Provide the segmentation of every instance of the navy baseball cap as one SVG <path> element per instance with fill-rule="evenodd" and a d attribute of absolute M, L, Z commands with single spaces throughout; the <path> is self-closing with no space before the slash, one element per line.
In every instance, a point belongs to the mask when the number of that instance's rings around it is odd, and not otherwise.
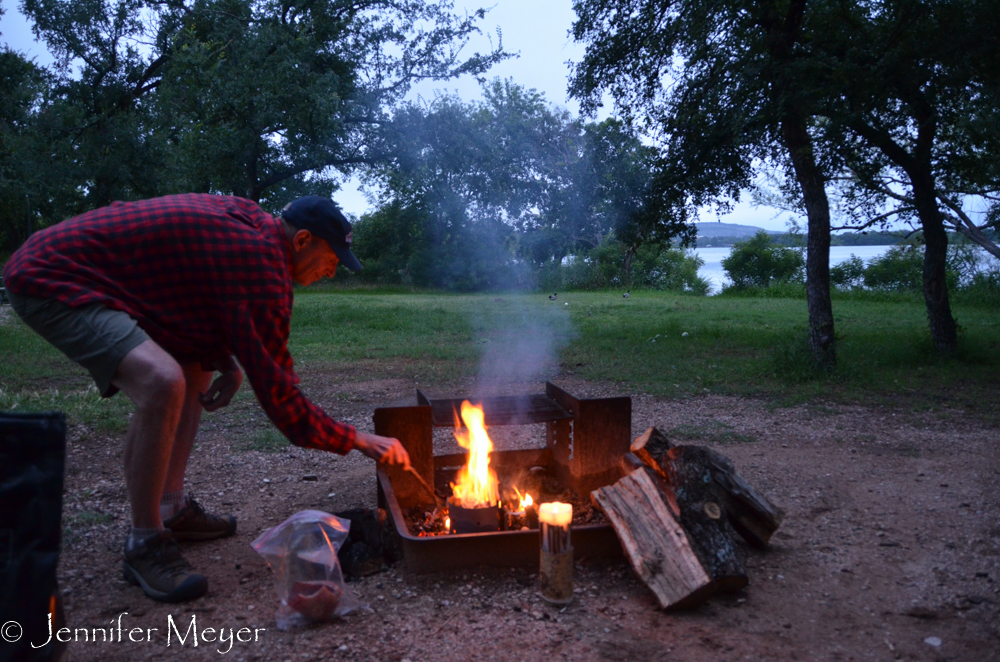
<path fill-rule="evenodd" d="M 350 249 L 352 241 L 352 226 L 334 202 L 321 196 L 311 195 L 296 200 L 288 204 L 280 214 L 283 219 L 299 230 L 305 230 L 325 240 L 333 250 L 342 264 L 352 271 L 362 271 L 362 266 Z"/>

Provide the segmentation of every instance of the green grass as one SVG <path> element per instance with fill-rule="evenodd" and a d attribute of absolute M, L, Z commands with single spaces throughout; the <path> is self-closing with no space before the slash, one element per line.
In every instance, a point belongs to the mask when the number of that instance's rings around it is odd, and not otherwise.
<path fill-rule="evenodd" d="M 477 376 L 485 360 L 495 372 L 507 370 L 539 381 L 560 370 L 588 379 L 619 383 L 622 392 L 644 392 L 671 398 L 711 393 L 761 396 L 777 406 L 822 400 L 898 405 L 918 410 L 935 410 L 946 404 L 962 406 L 986 418 L 996 417 L 1000 377 L 1000 309 L 958 302 L 952 307 L 960 328 L 960 349 L 954 357 L 940 358 L 931 346 L 923 301 L 917 296 L 835 296 L 838 367 L 832 375 L 817 374 L 811 369 L 806 346 L 807 310 L 802 297 L 752 296 L 703 297 L 648 291 L 622 298 L 620 292 L 564 292 L 553 303 L 546 294 L 463 295 L 360 288 L 339 291 L 329 288 L 297 291 L 289 348 L 300 367 L 337 370 L 339 379 L 404 378 L 431 385 Z M 0 324 L 0 409 L 30 410 L 61 409 L 74 421 L 110 430 L 123 431 L 131 405 L 121 396 L 107 400 L 97 397 L 85 374 L 15 319 Z M 526 356 L 514 350 L 529 350 L 542 344 L 551 349 L 552 360 L 546 364 L 544 352 Z M 688 431 L 723 440 L 725 430 Z M 273 441 L 261 439 L 247 444 L 268 447 Z M 253 398 L 246 387 L 239 401 Z"/>
<path fill-rule="evenodd" d="M 251 432 L 249 438 L 240 442 L 235 446 L 236 450 L 243 451 L 256 451 L 272 453 L 282 453 L 287 451 L 289 444 L 286 438 L 273 427 L 263 428 Z"/>

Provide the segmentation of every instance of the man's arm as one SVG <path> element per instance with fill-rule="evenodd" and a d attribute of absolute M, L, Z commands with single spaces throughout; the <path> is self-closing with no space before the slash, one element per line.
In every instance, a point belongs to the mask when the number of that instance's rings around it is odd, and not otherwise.
<path fill-rule="evenodd" d="M 290 312 L 277 309 L 264 303 L 235 303 L 224 313 L 227 340 L 231 349 L 244 368 L 258 400 L 273 423 L 295 445 L 345 454 L 354 448 L 378 461 L 409 465 L 408 455 L 398 440 L 359 432 L 352 426 L 334 420 L 301 393 L 287 346 Z"/>

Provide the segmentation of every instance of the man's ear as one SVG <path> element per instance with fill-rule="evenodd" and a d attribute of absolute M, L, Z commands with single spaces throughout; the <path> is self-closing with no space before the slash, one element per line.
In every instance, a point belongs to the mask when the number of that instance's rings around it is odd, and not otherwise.
<path fill-rule="evenodd" d="M 294 233 L 292 241 L 295 251 L 301 251 L 312 239 L 312 235 L 310 231 L 301 228 Z"/>

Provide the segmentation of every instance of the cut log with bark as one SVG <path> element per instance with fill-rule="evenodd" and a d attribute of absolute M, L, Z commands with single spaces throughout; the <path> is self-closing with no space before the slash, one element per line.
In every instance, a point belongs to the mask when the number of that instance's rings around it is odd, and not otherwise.
<path fill-rule="evenodd" d="M 669 477 L 663 486 L 666 499 L 675 503 L 679 513 L 679 521 L 692 541 L 694 549 L 719 591 L 730 592 L 744 588 L 748 582 L 745 566 L 745 550 L 737 541 L 737 533 L 727 516 L 727 508 L 719 497 L 720 491 L 712 478 L 713 467 L 706 449 L 695 446 L 679 446 L 671 449 L 661 458 L 661 467 Z"/>
<path fill-rule="evenodd" d="M 644 466 L 625 476 L 613 485 L 600 488 L 590 494 L 596 507 L 600 508 L 615 530 L 634 570 L 653 592 L 662 608 L 680 608 L 697 606 L 707 600 L 714 592 L 714 583 L 687 534 L 667 505 L 664 497 L 651 471 Z"/>
<path fill-rule="evenodd" d="M 736 471 L 730 459 L 723 455 L 705 448 L 714 484 L 720 488 L 718 493 L 725 506 L 728 517 L 734 528 L 752 545 L 759 548 L 766 548 L 774 532 L 778 529 L 784 517 L 784 511 L 772 503 L 742 478 Z"/>
<path fill-rule="evenodd" d="M 739 475 L 729 458 L 708 448 L 688 445 L 672 446 L 668 438 L 654 427 L 650 428 L 635 440 L 631 447 L 632 454 L 656 472 L 668 485 L 675 488 L 680 485 L 676 473 L 678 466 L 687 462 L 708 466 L 714 499 L 722 508 L 734 529 L 751 545 L 758 548 L 766 548 L 771 537 L 783 521 L 784 511 L 772 503 Z"/>

